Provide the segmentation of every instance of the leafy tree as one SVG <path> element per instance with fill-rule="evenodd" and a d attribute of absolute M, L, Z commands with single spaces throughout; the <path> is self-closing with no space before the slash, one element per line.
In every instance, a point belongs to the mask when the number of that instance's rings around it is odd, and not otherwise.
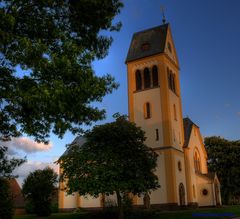
<path fill-rule="evenodd" d="M 15 168 L 19 166 L 26 161 L 25 159 L 21 159 L 13 158 L 10 159 L 7 155 L 7 152 L 8 148 L 3 146 L 0 146 L 0 178 L 13 178 L 18 176 L 13 176 L 12 173 Z"/>
<path fill-rule="evenodd" d="M 144 132 L 140 127 L 136 127 L 134 123 L 127 121 L 125 117 L 119 115 L 116 120 L 116 121 L 102 125 L 96 126 L 91 131 L 86 134 L 86 143 L 80 146 L 78 145 L 70 145 L 67 154 L 61 158 L 59 162 L 63 172 L 60 179 L 66 182 L 66 191 L 70 194 L 77 191 L 80 195 L 90 194 L 92 196 L 97 197 L 101 193 L 108 195 L 116 193 L 119 212 L 119 218 L 123 218 L 122 200 L 125 193 L 131 193 L 135 195 L 139 195 L 154 189 L 158 188 L 158 181 L 157 177 L 154 173 L 156 166 L 157 154 L 151 149 L 144 144 L 145 139 Z"/>
<path fill-rule="evenodd" d="M 9 183 L 6 179 L 0 177 L 0 218 L 3 219 L 11 219 L 13 214 L 13 200 L 11 194 Z"/>
<path fill-rule="evenodd" d="M 12 174 L 13 170 L 18 166 L 20 166 L 24 161 L 25 163 L 25 159 L 18 159 L 14 158 L 10 159 L 7 155 L 7 152 L 8 148 L 6 147 L 0 146 L 0 218 L 3 219 L 10 219 L 12 218 L 13 210 L 13 203 L 12 194 L 10 190 L 10 187 L 8 179 L 12 178 L 13 177 L 18 177 L 13 175 Z"/>
<path fill-rule="evenodd" d="M 47 216 L 51 214 L 51 199 L 54 192 L 57 181 L 57 174 L 50 168 L 46 168 L 42 170 L 37 170 L 29 174 L 25 180 L 24 181 L 22 189 L 22 192 L 26 200 L 31 202 L 32 203 L 34 208 L 34 212 L 39 216 Z"/>
<path fill-rule="evenodd" d="M 1 0 L 0 5 L 0 138 L 5 139 L 25 133 L 32 136 L 37 140 L 46 142 L 51 130 L 61 138 L 68 129 L 71 133 L 81 132 L 81 125 L 90 123 L 104 118 L 106 112 L 92 106 L 90 102 L 101 101 L 102 97 L 116 89 L 118 85 L 109 74 L 102 77 L 96 76 L 91 64 L 94 60 L 103 58 L 107 55 L 112 39 L 107 32 L 120 30 L 121 23 L 112 24 L 113 19 L 120 11 L 122 4 L 119 0 L 33 0 L 26 1 L 16 0 Z M 15 71 L 17 67 L 23 70 L 22 75 Z"/>
<path fill-rule="evenodd" d="M 221 189 L 223 201 L 224 203 L 229 204 L 231 200 L 234 196 L 240 196 L 240 161 L 239 163 L 240 155 L 240 141 L 232 141 L 219 137 L 214 136 L 212 137 L 208 137 L 204 139 L 208 154 L 208 162 L 209 170 L 217 173 L 221 184 Z"/>

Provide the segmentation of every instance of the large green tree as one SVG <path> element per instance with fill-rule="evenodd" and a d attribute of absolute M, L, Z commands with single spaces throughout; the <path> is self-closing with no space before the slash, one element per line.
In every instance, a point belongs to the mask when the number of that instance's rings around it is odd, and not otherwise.
<path fill-rule="evenodd" d="M 227 140 L 223 138 L 215 136 L 211 136 L 213 137 L 208 137 L 204 139 L 205 144 L 208 154 L 208 161 L 209 171 L 216 172 L 219 178 L 221 184 L 221 188 L 222 198 L 224 203 L 229 204 L 231 200 L 234 196 L 240 196 L 240 161 L 239 163 L 240 157 L 240 141 L 233 141 Z"/>
<path fill-rule="evenodd" d="M 29 174 L 27 177 L 24 181 L 22 189 L 22 192 L 26 200 L 27 200 L 33 204 L 34 211 L 37 215 L 42 216 L 47 216 L 51 214 L 51 200 L 53 195 L 55 191 L 57 180 L 57 174 L 50 168 L 46 168 L 42 170 L 37 170 Z"/>
<path fill-rule="evenodd" d="M 19 166 L 26 161 L 24 160 L 26 159 L 9 158 L 8 154 L 7 156 L 8 148 L 6 147 L 0 146 L 0 218 L 3 219 L 10 219 L 12 218 L 13 210 L 13 205 L 12 194 L 10 190 L 9 179 L 13 177 L 18 177 L 12 174 L 15 168 Z"/>
<path fill-rule="evenodd" d="M 35 140 L 46 142 L 51 131 L 60 137 L 68 130 L 74 133 L 79 132 L 82 124 L 87 124 L 104 118 L 105 111 L 92 106 L 91 102 L 100 101 L 108 93 L 119 86 L 109 74 L 100 77 L 95 74 L 91 64 L 94 60 L 103 58 L 107 55 L 112 39 L 106 31 L 115 31 L 120 29 L 120 23 L 113 24 L 113 19 L 120 11 L 122 4 L 119 0 L 33 0 L 26 1 L 17 0 L 0 0 L 0 138 L 5 139 L 25 133 L 35 137 Z M 17 68 L 25 71 L 16 71 Z"/>
<path fill-rule="evenodd" d="M 116 121 L 102 125 L 96 126 L 89 132 L 85 135 L 86 143 L 80 146 L 76 144 L 69 146 L 67 154 L 61 157 L 59 162 L 63 171 L 60 179 L 66 182 L 66 191 L 69 193 L 77 192 L 81 195 L 89 194 L 96 197 L 100 194 L 116 194 L 119 211 L 119 218 L 123 218 L 122 201 L 124 193 L 125 194 L 131 193 L 135 195 L 140 195 L 155 189 L 159 186 L 157 177 L 154 173 L 156 166 L 157 154 L 151 149 L 144 144 L 145 139 L 145 132 L 122 116 L 118 116 Z"/>

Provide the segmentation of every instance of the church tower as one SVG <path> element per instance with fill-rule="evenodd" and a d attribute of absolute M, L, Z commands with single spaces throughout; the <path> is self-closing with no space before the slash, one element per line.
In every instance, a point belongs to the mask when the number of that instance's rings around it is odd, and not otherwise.
<path fill-rule="evenodd" d="M 181 100 L 179 76 L 179 65 L 177 55 L 172 36 L 169 24 L 165 24 L 139 32 L 135 33 L 132 39 L 126 60 L 128 76 L 128 92 L 129 118 L 144 130 L 147 138 L 146 145 L 154 149 L 159 155 L 157 173 L 161 187 L 158 191 L 154 192 L 151 196 L 151 203 L 173 204 L 186 205 L 186 190 L 183 145 L 184 141 L 184 135 Z"/>

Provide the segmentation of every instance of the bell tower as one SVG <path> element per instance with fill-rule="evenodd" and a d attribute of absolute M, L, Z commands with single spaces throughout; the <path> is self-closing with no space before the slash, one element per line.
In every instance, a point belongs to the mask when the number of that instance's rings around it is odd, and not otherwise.
<path fill-rule="evenodd" d="M 146 145 L 154 149 L 159 155 L 160 163 L 163 162 L 165 170 L 158 169 L 159 178 L 162 191 L 161 196 L 166 196 L 163 202 L 172 203 L 178 203 L 178 184 L 182 182 L 185 186 L 185 174 L 182 170 L 182 176 L 178 177 L 177 163 L 181 162 L 184 166 L 183 148 L 184 137 L 181 98 L 179 76 L 179 65 L 177 55 L 172 36 L 169 23 L 165 24 L 159 26 L 135 33 L 132 38 L 126 60 L 128 77 L 128 102 L 129 118 L 139 126 L 146 132 Z M 181 182 L 177 182 L 179 177 Z M 163 192 L 165 188 L 166 194 Z"/>

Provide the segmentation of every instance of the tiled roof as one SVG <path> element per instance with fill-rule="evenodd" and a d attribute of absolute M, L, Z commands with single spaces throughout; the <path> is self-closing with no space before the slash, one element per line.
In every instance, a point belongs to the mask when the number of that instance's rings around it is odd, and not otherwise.
<path fill-rule="evenodd" d="M 73 145 L 78 145 L 80 148 L 85 142 L 86 144 L 86 138 L 82 136 L 77 136 L 73 141 L 72 143 L 68 145 L 68 148 L 62 155 L 59 159 L 60 161 L 62 156 L 63 157 L 65 155 L 67 155 L 72 144 Z"/>
<path fill-rule="evenodd" d="M 133 35 L 126 60 L 126 62 L 132 61 L 138 59 L 149 56 L 161 53 L 163 53 L 165 48 L 167 32 L 169 24 L 165 24 L 149 29 L 138 32 Z"/>
<path fill-rule="evenodd" d="M 9 180 L 10 188 L 12 194 L 14 206 L 16 208 L 21 208 L 25 206 L 25 202 L 23 196 L 21 192 L 21 189 L 18 183 L 15 178 Z"/>
<path fill-rule="evenodd" d="M 184 131 L 184 143 L 183 147 L 188 147 L 189 142 L 192 129 L 193 125 L 194 125 L 198 127 L 190 118 L 185 118 L 183 119 Z"/>

